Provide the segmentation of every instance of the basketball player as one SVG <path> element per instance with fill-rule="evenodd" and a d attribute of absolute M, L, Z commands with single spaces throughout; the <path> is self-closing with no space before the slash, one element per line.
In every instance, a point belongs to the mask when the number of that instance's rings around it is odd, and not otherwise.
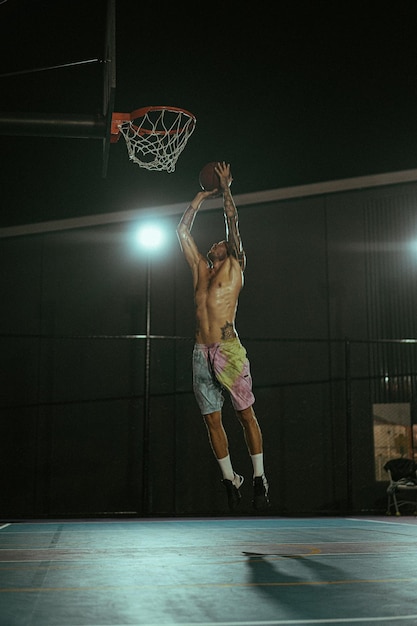
<path fill-rule="evenodd" d="M 227 390 L 238 418 L 243 428 L 244 436 L 253 467 L 253 507 L 257 510 L 264 510 L 269 506 L 268 483 L 264 473 L 263 445 L 262 434 L 253 407 L 254 399 L 249 363 L 245 349 L 240 342 L 235 326 L 235 320 L 239 294 L 243 286 L 243 276 L 246 260 L 239 231 L 237 210 L 230 189 L 232 178 L 229 164 L 223 162 L 216 165 L 215 169 L 220 181 L 220 190 L 200 191 L 185 211 L 177 227 L 177 233 L 181 248 L 191 269 L 194 284 L 196 319 L 195 343 L 193 353 L 193 390 L 206 425 L 210 443 L 220 468 L 227 493 L 229 509 L 235 511 L 242 497 L 239 489 L 245 479 L 234 471 L 229 453 L 228 440 L 222 421 L 223 390 Z M 200 253 L 191 234 L 194 219 L 204 200 L 222 191 L 223 199 L 226 239 L 212 245 L 206 258 Z"/>

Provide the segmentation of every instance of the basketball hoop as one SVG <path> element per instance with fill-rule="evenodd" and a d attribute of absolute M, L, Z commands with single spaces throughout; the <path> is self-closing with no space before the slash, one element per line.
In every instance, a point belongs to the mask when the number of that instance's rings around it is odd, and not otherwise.
<path fill-rule="evenodd" d="M 113 113 L 111 128 L 111 143 L 117 143 L 121 134 L 126 142 L 129 158 L 140 167 L 151 170 L 174 172 L 176 163 L 188 140 L 195 128 L 196 120 L 195 116 L 184 109 L 165 106 L 151 106 L 142 108 L 129 113 Z"/>

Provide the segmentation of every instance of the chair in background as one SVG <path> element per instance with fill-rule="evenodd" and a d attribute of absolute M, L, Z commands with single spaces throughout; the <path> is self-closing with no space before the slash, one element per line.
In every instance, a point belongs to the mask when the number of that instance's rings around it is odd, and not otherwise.
<path fill-rule="evenodd" d="M 387 515 L 391 515 L 393 507 L 397 516 L 401 516 L 400 507 L 404 507 L 412 511 L 413 515 L 417 515 L 417 465 L 412 459 L 406 458 L 396 458 L 388 461 L 383 467 L 388 474 L 389 480 L 389 484 L 387 488 L 388 503 L 387 510 Z M 415 496 L 411 500 L 411 494 Z"/>

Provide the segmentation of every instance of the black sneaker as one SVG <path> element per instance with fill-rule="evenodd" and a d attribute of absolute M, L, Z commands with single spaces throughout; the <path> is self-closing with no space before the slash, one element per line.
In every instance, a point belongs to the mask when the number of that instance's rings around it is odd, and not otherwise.
<path fill-rule="evenodd" d="M 230 511 L 234 511 L 238 508 L 241 499 L 241 495 L 239 489 L 245 479 L 241 476 L 236 474 L 235 475 L 234 481 L 223 479 L 222 482 L 225 487 L 227 492 L 228 504 Z M 238 487 L 234 486 L 238 483 Z"/>
<path fill-rule="evenodd" d="M 268 494 L 269 488 L 267 480 L 264 474 L 262 476 L 254 478 L 253 483 L 253 499 L 252 504 L 254 509 L 258 511 L 267 509 L 270 505 Z"/>

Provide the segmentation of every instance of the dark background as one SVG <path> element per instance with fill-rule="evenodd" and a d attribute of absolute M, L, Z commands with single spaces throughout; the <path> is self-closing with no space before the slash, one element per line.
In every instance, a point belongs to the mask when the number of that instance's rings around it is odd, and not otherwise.
<path fill-rule="evenodd" d="M 3 226 L 187 202 L 197 189 L 199 168 L 207 161 L 225 159 L 233 165 L 235 194 L 398 170 L 416 168 L 417 48 L 415 34 L 417 7 L 414 1 L 372 3 L 290 2 L 255 5 L 248 3 L 174 3 L 162 5 L 125 0 L 116 0 L 116 111 L 129 112 L 142 106 L 163 104 L 185 108 L 197 117 L 197 126 L 173 173 L 147 171 L 129 162 L 123 142 L 111 146 L 107 178 L 101 176 L 101 140 L 1 136 L 2 166 L 0 172 L 1 206 L 0 221 Z M 0 110 L 6 112 L 94 114 L 103 108 L 102 64 L 95 63 L 37 72 L 32 70 L 69 64 L 103 57 L 106 10 L 106 0 L 6 0 L 0 4 Z"/>

